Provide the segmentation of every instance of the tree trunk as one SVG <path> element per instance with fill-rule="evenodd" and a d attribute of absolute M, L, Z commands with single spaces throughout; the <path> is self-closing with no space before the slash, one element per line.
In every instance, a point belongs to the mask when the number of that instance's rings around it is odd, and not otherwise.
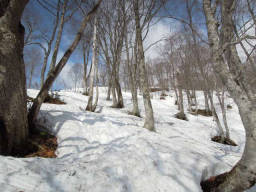
<path fill-rule="evenodd" d="M 138 55 L 139 65 L 140 83 L 141 89 L 143 93 L 143 98 L 145 110 L 145 120 L 144 127 L 149 130 L 151 131 L 155 131 L 154 123 L 154 119 L 152 106 L 150 98 L 150 93 L 148 83 L 148 78 L 145 66 L 145 59 L 143 47 L 142 35 L 142 31 L 140 23 L 139 10 L 139 8 L 138 1 L 136 0 L 134 2 L 133 0 L 133 5 L 135 17 L 136 31 L 136 40 L 138 44 Z"/>
<path fill-rule="evenodd" d="M 127 60 L 128 70 L 130 86 L 131 94 L 132 94 L 133 108 L 131 114 L 136 116 L 140 117 L 140 114 L 138 104 L 137 92 L 136 81 L 136 74 L 135 70 L 132 70 L 132 66 L 134 68 L 133 64 L 134 66 L 135 64 L 130 63 L 129 52 L 127 37 L 126 38 L 126 48 Z"/>
<path fill-rule="evenodd" d="M 106 101 L 107 99 L 109 102 L 110 99 L 111 91 L 112 83 L 111 79 L 112 79 L 111 71 L 109 58 L 107 56 L 106 60 L 107 59 L 106 63 L 107 61 L 107 68 L 108 82 L 108 89 Z"/>
<path fill-rule="evenodd" d="M 179 104 L 178 102 L 179 106 L 180 114 L 183 116 L 185 116 L 184 109 L 183 97 L 182 86 L 180 80 L 180 75 L 178 71 L 176 75 L 177 79 L 176 82 L 177 80 L 178 94 L 179 100 L 178 98 Z"/>
<path fill-rule="evenodd" d="M 229 128 L 227 122 L 226 114 L 225 99 L 225 91 L 223 88 L 221 96 L 221 98 L 219 92 L 217 92 L 217 96 L 219 103 L 220 104 L 222 113 L 223 121 L 226 133 L 226 138 L 230 139 L 230 133 Z"/>
<path fill-rule="evenodd" d="M 95 112 L 98 102 L 99 94 L 98 81 L 99 83 L 98 74 L 98 60 L 97 58 L 96 64 L 95 68 L 96 66 L 96 96 L 93 106 L 92 110 L 94 111 L 92 112 Z M 97 56 L 98 54 L 98 49 L 97 51 Z"/>
<path fill-rule="evenodd" d="M 60 4 L 60 0 L 58 0 L 57 10 L 56 19 L 54 25 L 53 31 L 51 35 L 51 37 L 49 41 L 48 43 L 47 41 L 47 47 L 48 45 L 47 51 L 45 50 L 44 60 L 43 65 L 41 70 L 40 85 L 41 89 L 44 83 L 44 78 L 46 69 L 49 56 L 51 52 L 51 49 L 52 43 L 54 40 L 56 32 L 59 22 L 59 16 Z"/>
<path fill-rule="evenodd" d="M 93 93 L 95 77 L 96 73 L 97 57 L 98 56 L 97 51 L 97 19 L 95 16 L 94 23 L 93 40 L 93 51 L 92 64 L 91 64 L 92 66 L 90 74 L 90 78 L 89 91 L 89 97 L 88 102 L 86 108 L 87 111 L 89 111 L 93 112 Z"/>
<path fill-rule="evenodd" d="M 18 0 L 6 0 L 3 4 L 1 1 L 0 14 L 0 110 L 0 154 L 10 154 L 18 150 L 23 148 L 27 141 L 28 135 L 27 110 L 26 99 L 27 96 L 26 91 L 26 87 L 25 66 L 23 57 L 24 39 L 24 35 L 25 31 L 20 22 L 23 11 L 29 0 L 20 1 Z"/>
<path fill-rule="evenodd" d="M 49 72 L 55 69 L 53 68 L 55 67 L 58 53 L 61 41 L 62 34 L 65 22 L 64 19 L 65 21 L 65 15 L 67 7 L 67 4 L 69 0 L 64 0 L 64 2 L 61 15 L 60 24 L 57 35 L 54 49 L 51 62 Z"/>
<path fill-rule="evenodd" d="M 205 112 L 208 114 L 206 115 L 210 115 L 210 108 L 208 100 L 208 95 L 206 90 L 203 91 L 204 96 L 205 106 Z"/>
<path fill-rule="evenodd" d="M 210 101 L 212 114 L 215 122 L 216 122 L 217 126 L 219 130 L 219 135 L 221 138 L 221 142 L 224 142 L 225 136 L 223 128 L 221 124 L 217 113 L 216 114 L 216 110 L 213 102 L 213 98 L 210 92 L 209 90 L 208 95 Z"/>
<path fill-rule="evenodd" d="M 54 81 L 57 77 L 67 62 L 73 52 L 77 46 L 80 40 L 84 30 L 87 25 L 87 24 L 91 18 L 97 10 L 102 0 L 99 0 L 95 6 L 93 8 L 87 15 L 83 20 L 79 29 L 72 43 L 69 48 L 68 48 L 59 62 L 52 72 L 51 71 L 39 93 L 33 103 L 28 115 L 29 125 L 31 129 L 32 132 L 33 130 L 35 121 L 39 112 L 41 106 L 43 102 L 48 94 L 48 92 L 52 85 Z"/>
<path fill-rule="evenodd" d="M 232 192 L 243 191 L 253 186 L 256 182 L 256 153 L 255 149 L 256 143 L 256 104 L 255 95 L 251 89 L 248 81 L 246 80 L 245 75 L 241 68 L 242 65 L 240 61 L 234 44 L 231 44 L 233 35 L 233 14 L 236 1 L 232 0 L 225 0 L 221 1 L 222 5 L 221 11 L 222 19 L 222 25 L 221 38 L 217 35 L 219 34 L 217 21 L 214 14 L 215 12 L 210 0 L 204 0 L 203 3 L 208 32 L 208 37 L 213 59 L 214 59 L 213 68 L 218 77 L 219 77 L 238 107 L 239 111 L 246 133 L 246 139 L 245 148 L 241 159 L 227 175 L 225 178 L 223 183 L 219 185 L 215 191 L 220 192 Z M 225 58 L 223 57 L 223 53 L 225 54 Z M 221 49 L 223 52 L 219 53 Z M 224 45 L 226 49 L 223 49 Z"/>
<path fill-rule="evenodd" d="M 190 112 L 192 112 L 192 104 L 190 92 L 187 88 L 186 91 L 186 92 L 188 103 L 188 107 Z"/>

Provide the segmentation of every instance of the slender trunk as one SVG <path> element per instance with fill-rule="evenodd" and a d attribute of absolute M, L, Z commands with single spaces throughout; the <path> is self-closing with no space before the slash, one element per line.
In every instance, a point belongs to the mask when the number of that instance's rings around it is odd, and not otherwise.
<path fill-rule="evenodd" d="M 60 0 L 58 0 L 57 11 L 56 18 L 53 30 L 51 37 L 48 43 L 47 42 L 48 49 L 47 47 L 47 51 L 45 51 L 44 59 L 43 64 L 41 71 L 40 84 L 41 89 L 44 83 L 44 78 L 47 65 L 49 54 L 50 56 L 52 43 L 54 40 L 55 36 L 59 22 L 59 16 L 60 4 Z"/>
<path fill-rule="evenodd" d="M 223 121 L 226 133 L 226 138 L 230 139 L 230 135 L 228 126 L 227 121 L 226 115 L 225 102 L 225 92 L 223 88 L 222 92 L 221 97 L 218 91 L 217 92 L 217 97 L 221 108 Z"/>
<path fill-rule="evenodd" d="M 134 1 L 133 2 L 134 9 L 136 28 L 136 40 L 138 44 L 138 55 L 139 65 L 140 83 L 141 89 L 143 93 L 143 98 L 145 110 L 145 116 L 146 114 L 145 120 L 144 127 L 149 130 L 151 131 L 155 131 L 154 123 L 154 119 L 152 106 L 150 98 L 150 93 L 148 83 L 148 78 L 145 66 L 145 59 L 143 47 L 142 36 L 142 30 L 140 24 L 139 8 L 138 1 L 136 0 Z"/>
<path fill-rule="evenodd" d="M 207 95 L 209 98 L 211 106 L 211 109 L 214 120 L 216 123 L 219 130 L 219 136 L 221 137 L 221 141 L 223 142 L 225 137 L 224 131 L 219 119 L 218 114 L 217 115 L 213 100 L 212 93 L 211 95 L 210 91 L 208 91 Z"/>
<path fill-rule="evenodd" d="M 107 56 L 106 60 L 107 64 L 106 62 L 107 66 L 107 70 L 108 80 L 108 89 L 107 96 L 106 100 L 110 100 L 111 91 L 112 83 L 111 79 L 112 79 L 110 64 L 109 57 Z"/>
<path fill-rule="evenodd" d="M 84 30 L 87 25 L 88 22 L 97 10 L 102 0 L 99 0 L 98 2 L 83 20 L 79 29 L 72 43 L 69 48 L 68 48 L 59 62 L 52 72 L 51 71 L 44 84 L 39 93 L 34 101 L 32 106 L 29 112 L 28 117 L 30 127 L 33 131 L 34 124 L 42 104 L 48 94 L 48 92 L 52 85 L 54 81 L 57 77 L 67 62 L 73 52 L 77 46 L 80 40 Z"/>
<path fill-rule="evenodd" d="M 67 4 L 69 0 L 64 0 L 64 2 L 61 15 L 60 24 L 56 39 L 56 41 L 53 53 L 49 72 L 53 70 L 54 70 L 54 68 L 56 64 L 57 57 L 59 49 L 62 36 L 62 34 L 65 22 L 64 19 L 65 21 L 65 15 L 67 7 Z M 49 73 L 48 74 L 49 76 Z"/>
<path fill-rule="evenodd" d="M 89 95 L 88 104 L 87 102 L 86 110 L 93 112 L 94 112 L 93 103 L 93 93 L 95 77 L 98 63 L 97 65 L 98 58 L 97 60 L 98 55 L 98 51 L 97 38 L 97 17 L 95 17 L 94 22 L 93 42 L 93 54 L 91 66 L 92 64 L 92 66 L 90 74 L 90 80 Z"/>
<path fill-rule="evenodd" d="M 96 66 L 96 96 L 93 106 L 92 110 L 93 108 L 93 113 L 95 111 L 98 103 L 99 94 L 98 83 L 99 79 L 98 81 L 98 65 L 96 64 L 95 68 Z M 98 61 L 95 62 L 98 63 Z M 98 53 L 98 50 L 97 51 Z"/>
<path fill-rule="evenodd" d="M 111 89 L 112 85 L 110 80 L 109 79 L 108 85 L 107 96 L 106 100 L 109 100 L 107 101 L 111 100 L 110 97 L 111 93 Z"/>
<path fill-rule="evenodd" d="M 190 92 L 187 88 L 186 90 L 186 92 L 188 103 L 188 107 L 190 112 L 192 112 L 192 108 L 191 103 L 192 105 L 191 99 Z"/>
<path fill-rule="evenodd" d="M 29 0 L 20 1 L 18 0 L 9 0 L 2 4 L 0 8 L 0 79 L 0 148 L 0 154 L 10 154 L 23 148 L 27 141 L 28 135 L 27 110 L 26 99 L 27 96 L 26 91 L 26 87 L 25 66 L 23 57 L 24 39 L 24 35 L 25 31 L 24 28 L 20 22 L 23 11 Z"/>
<path fill-rule="evenodd" d="M 112 96 L 112 104 L 113 102 L 112 106 L 117 106 L 117 101 L 115 87 L 114 88 L 115 83 L 113 83 L 111 88 Z M 113 80 L 113 75 L 112 78 Z M 112 80 L 112 82 L 113 82 L 113 81 Z"/>
<path fill-rule="evenodd" d="M 178 91 L 179 102 L 178 105 L 179 103 L 178 107 L 179 105 L 180 114 L 184 115 L 185 116 L 184 110 L 183 97 L 182 86 L 180 82 L 180 78 L 181 78 L 179 73 L 178 71 L 176 75 L 177 79 L 177 83 Z"/>
<path fill-rule="evenodd" d="M 206 90 L 203 91 L 204 96 L 205 106 L 205 111 L 209 116 L 210 112 L 210 108 L 208 100 L 208 94 Z"/>

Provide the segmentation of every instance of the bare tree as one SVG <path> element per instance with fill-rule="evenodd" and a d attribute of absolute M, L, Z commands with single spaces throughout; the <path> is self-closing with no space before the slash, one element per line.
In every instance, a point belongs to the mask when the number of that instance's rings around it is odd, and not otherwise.
<path fill-rule="evenodd" d="M 98 86 L 96 94 L 97 92 L 95 103 L 93 106 L 93 95 L 94 83 L 95 81 L 98 77 L 98 56 L 99 52 L 98 47 L 98 36 L 97 27 L 98 23 L 97 21 L 97 17 L 95 17 L 94 22 L 93 39 L 93 54 L 92 58 L 91 69 L 89 78 L 90 82 L 89 89 L 89 97 L 87 105 L 86 110 L 93 112 L 95 111 L 97 105 L 98 97 Z"/>
<path fill-rule="evenodd" d="M 72 80 L 74 84 L 75 90 L 76 91 L 77 89 L 78 84 L 79 86 L 79 82 L 82 78 L 82 72 L 83 66 L 81 64 L 77 63 L 75 64 L 71 67 L 71 68 L 69 72 L 71 75 Z"/>
<path fill-rule="evenodd" d="M 256 183 L 256 153 L 254 149 L 256 144 L 256 119 L 255 94 L 251 84 L 245 77 L 245 71 L 243 70 L 241 61 L 239 57 L 235 46 L 237 42 L 235 36 L 233 15 L 235 11 L 237 0 L 212 1 L 208 0 L 204 0 L 203 3 L 204 11 L 206 18 L 208 33 L 208 37 L 213 59 L 213 67 L 216 74 L 221 80 L 223 84 L 227 89 L 230 95 L 234 100 L 238 107 L 239 111 L 246 133 L 246 138 L 245 149 L 241 159 L 236 165 L 225 177 L 222 183 L 214 190 L 217 191 L 227 192 L 236 191 L 242 191 L 251 187 Z M 218 21 L 217 13 L 219 5 L 221 8 L 221 21 Z M 218 22 L 221 22 L 221 27 L 219 28 Z"/>
<path fill-rule="evenodd" d="M 144 127 L 149 130 L 151 131 L 155 131 L 154 123 L 154 119 L 152 106 L 150 98 L 150 93 L 148 84 L 148 80 L 145 63 L 145 59 L 143 46 L 142 31 L 141 23 L 140 19 L 139 4 L 139 0 L 134 0 L 133 3 L 133 7 L 135 19 L 136 31 L 136 40 L 138 47 L 138 55 L 140 80 L 141 87 L 143 94 L 143 98 L 145 110 L 145 118 Z M 154 4 L 154 2 L 151 3 Z"/>
<path fill-rule="evenodd" d="M 63 56 L 54 69 L 50 73 L 47 78 L 44 84 L 36 98 L 33 103 L 28 115 L 29 123 L 32 132 L 32 129 L 33 131 L 35 121 L 38 114 L 41 106 L 44 100 L 48 94 L 48 92 L 52 85 L 54 81 L 57 77 L 67 62 L 69 58 L 77 46 L 82 36 L 84 30 L 87 25 L 87 24 L 98 8 L 102 0 L 99 0 L 89 13 L 86 15 L 81 23 L 80 27 L 72 43 L 66 51 Z"/>

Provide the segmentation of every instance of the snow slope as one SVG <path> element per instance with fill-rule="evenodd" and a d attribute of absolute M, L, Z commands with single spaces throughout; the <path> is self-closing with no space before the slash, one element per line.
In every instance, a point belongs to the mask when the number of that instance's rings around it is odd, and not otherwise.
<path fill-rule="evenodd" d="M 124 109 L 111 109 L 111 101 L 105 101 L 106 95 L 106 88 L 101 88 L 97 113 L 93 113 L 84 111 L 87 101 L 87 96 L 69 91 L 61 91 L 60 96 L 68 105 L 43 104 L 39 117 L 40 123 L 47 126 L 58 138 L 57 159 L 31 158 L 17 158 L 0 156 L 0 192 L 16 192 L 20 191 L 31 192 L 122 192 L 201 192 L 200 183 L 201 179 L 227 171 L 238 161 L 243 150 L 245 136 L 240 118 L 237 109 L 231 100 L 227 100 L 233 107 L 227 114 L 231 132 L 231 138 L 240 146 L 236 147 L 226 146 L 210 141 L 211 137 L 217 134 L 216 126 L 211 117 L 207 117 L 188 115 L 189 121 L 178 120 L 172 116 L 178 112 L 174 102 L 174 95 L 171 91 L 166 100 L 159 100 L 159 93 L 155 93 L 152 101 L 156 124 L 156 133 L 150 132 L 143 128 L 143 119 L 128 115 L 127 111 L 132 108 L 131 94 L 127 92 L 123 93 L 125 105 Z M 28 90 L 28 96 L 36 96 L 37 90 Z M 139 95 L 139 104 L 144 116 L 142 97 Z M 255 187 L 249 192 L 256 191 Z M 203 105 L 202 95 L 200 101 Z"/>

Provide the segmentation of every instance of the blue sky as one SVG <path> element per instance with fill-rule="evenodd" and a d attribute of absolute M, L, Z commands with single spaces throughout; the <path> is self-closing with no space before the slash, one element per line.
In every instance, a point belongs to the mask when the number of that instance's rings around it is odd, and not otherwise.
<path fill-rule="evenodd" d="M 27 6 L 24 12 L 24 17 L 29 17 L 30 20 L 34 21 L 43 32 L 49 38 L 52 31 L 54 18 L 48 11 L 38 4 L 36 0 L 31 0 Z M 159 21 L 155 24 L 150 27 L 149 33 L 144 43 L 145 49 L 153 43 L 158 41 L 161 39 L 166 38 L 172 33 L 179 30 L 182 27 L 180 22 L 168 18 L 164 18 Z M 73 64 L 78 63 L 83 63 L 80 46 L 79 45 L 70 58 L 68 62 L 54 84 L 52 89 L 58 89 L 63 88 L 62 81 L 63 81 L 70 86 L 72 83 L 70 76 L 69 71 Z M 79 22 L 78 15 L 75 16 L 77 22 L 71 23 L 66 23 L 64 28 L 61 42 L 61 46 L 58 54 L 58 58 L 57 62 L 61 58 L 65 51 L 71 43 L 78 28 L 80 24 Z M 185 7 L 184 0 L 178 1 L 171 1 L 166 5 L 166 9 L 162 9 L 157 16 L 162 16 L 173 15 L 177 17 L 187 19 L 187 16 L 184 11 Z M 159 42 L 159 43 L 149 49 L 145 54 L 147 58 L 155 59 L 158 55 L 157 47 L 163 42 Z M 193 13 L 197 20 L 199 24 L 204 22 L 204 19 L 201 14 L 199 8 L 194 8 Z M 39 74 L 35 74 L 34 81 L 39 82 Z M 48 67 L 51 60 L 51 53 L 48 60 Z M 43 62 L 43 58 L 37 60 L 42 63 Z M 204 33 L 205 29 L 199 25 Z M 40 73 L 40 68 L 38 68 L 37 73 Z M 54 42 L 51 49 L 54 50 Z M 154 23 L 158 18 L 153 20 L 153 24 Z M 46 45 L 42 40 L 41 42 L 42 44 Z"/>

